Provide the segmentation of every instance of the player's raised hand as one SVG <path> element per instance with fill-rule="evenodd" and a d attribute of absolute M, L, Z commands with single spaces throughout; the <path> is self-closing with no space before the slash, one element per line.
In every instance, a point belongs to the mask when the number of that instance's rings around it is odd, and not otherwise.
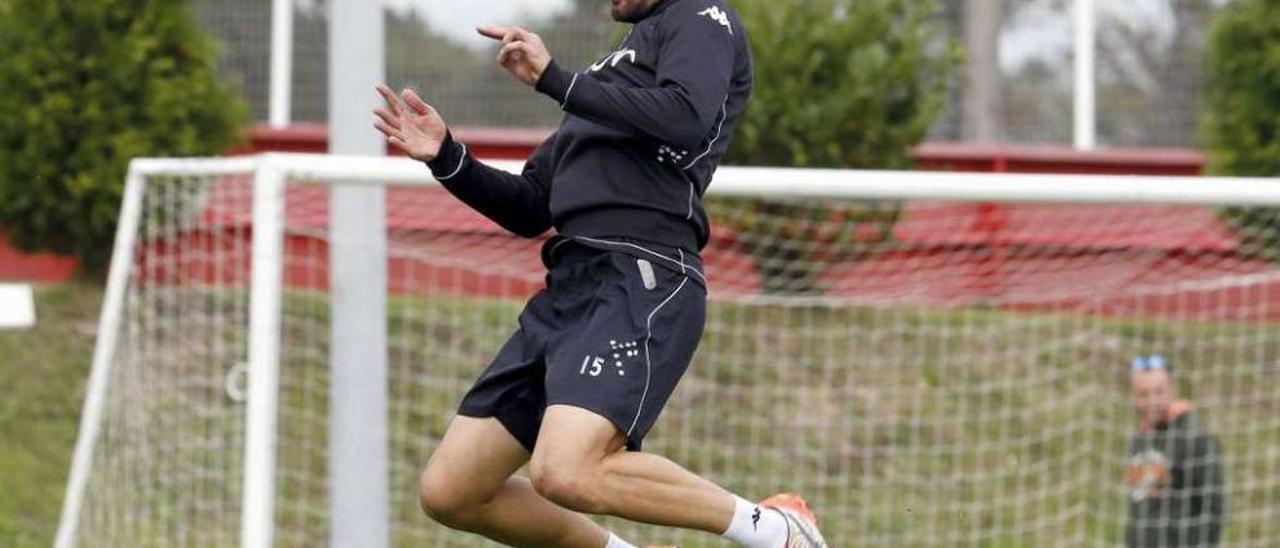
<path fill-rule="evenodd" d="M 552 58 L 541 38 L 537 34 L 518 27 L 481 26 L 477 30 L 481 35 L 502 42 L 497 61 L 522 83 L 532 86 L 536 84 L 550 63 Z"/>
<path fill-rule="evenodd" d="M 447 134 L 447 126 L 439 113 L 413 91 L 406 88 L 399 97 L 386 85 L 380 84 L 375 88 L 385 101 L 385 108 L 376 108 L 373 112 L 377 118 L 374 123 L 375 127 L 386 136 L 388 142 L 400 149 L 413 158 L 420 161 L 431 161 L 437 156 Z"/>

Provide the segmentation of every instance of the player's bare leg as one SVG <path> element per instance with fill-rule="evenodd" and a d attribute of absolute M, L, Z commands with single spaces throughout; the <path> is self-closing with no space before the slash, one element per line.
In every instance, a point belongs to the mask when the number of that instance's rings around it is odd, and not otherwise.
<path fill-rule="evenodd" d="M 577 407 L 552 405 L 546 411 L 531 464 L 532 483 L 538 493 L 557 504 L 579 512 L 614 516 L 643 523 L 699 530 L 725 536 L 743 546 L 770 548 L 785 546 L 824 546 L 811 513 L 803 514 L 797 510 L 804 503 L 797 498 L 771 499 L 764 512 L 716 485 L 686 470 L 669 460 L 655 455 L 622 451 L 626 439 L 610 421 L 594 413 Z M 801 523 L 791 523 L 796 517 Z"/>
<path fill-rule="evenodd" d="M 577 548 L 603 548 L 609 540 L 609 533 L 586 517 L 554 504 L 536 492 L 527 478 L 512 476 L 531 456 L 495 419 L 479 419 L 458 416 L 450 425 L 442 442 L 431 457 L 421 479 L 420 499 L 423 510 L 435 520 L 449 527 L 478 534 L 507 545 Z"/>
<path fill-rule="evenodd" d="M 538 492 L 558 504 L 584 513 L 612 515 L 633 521 L 721 533 L 728 527 L 734 510 L 734 497 L 722 488 L 685 470 L 667 459 L 654 455 L 621 451 L 626 441 L 613 424 L 598 415 L 576 407 L 554 405 L 547 408 L 531 465 L 531 477 Z"/>

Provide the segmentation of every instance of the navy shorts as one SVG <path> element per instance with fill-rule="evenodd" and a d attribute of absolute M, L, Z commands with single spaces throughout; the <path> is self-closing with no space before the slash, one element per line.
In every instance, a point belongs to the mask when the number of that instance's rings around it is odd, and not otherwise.
<path fill-rule="evenodd" d="M 638 450 L 687 368 L 700 340 L 705 322 L 706 290 L 699 280 L 621 251 L 603 250 L 568 241 L 548 259 L 547 287 L 529 301 L 519 317 L 519 327 L 459 405 L 459 415 L 482 418 L 495 417 L 526 448 L 533 451 L 546 407 L 562 404 L 587 409 L 611 421 L 626 437 L 628 450 Z"/>

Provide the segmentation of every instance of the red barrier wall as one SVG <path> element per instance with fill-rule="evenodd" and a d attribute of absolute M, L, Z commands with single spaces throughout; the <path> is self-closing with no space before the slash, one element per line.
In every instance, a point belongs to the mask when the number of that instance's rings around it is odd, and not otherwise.
<path fill-rule="evenodd" d="M 550 130 L 526 129 L 505 129 L 473 127 L 452 129 L 456 138 L 466 143 L 475 156 L 489 159 L 524 160 L 550 134 Z M 253 128 L 247 144 L 232 151 L 233 154 L 249 154 L 266 152 L 328 153 L 328 128 L 321 124 L 299 124 L 283 129 L 278 129 L 263 125 Z M 388 146 L 388 154 L 401 154 L 398 150 Z"/>
<path fill-rule="evenodd" d="M 1201 153 L 1190 150 L 1115 150 L 1080 152 L 1063 147 L 1011 145 L 977 145 L 953 143 L 925 143 L 911 154 L 920 169 L 945 171 L 1165 175 L 1199 175 L 1203 170 L 1204 158 Z M 457 139 L 467 142 L 476 156 L 493 159 L 524 159 L 551 133 L 548 129 L 455 128 Z M 323 124 L 298 124 L 288 128 L 278 129 L 262 125 L 252 128 L 246 144 L 233 150 L 231 154 L 248 154 L 273 151 L 286 152 L 323 153 L 328 151 L 328 130 Z M 0 280 L 18 280 L 56 283 L 68 279 L 76 269 L 75 261 L 67 258 L 48 255 L 27 255 L 12 249 L 0 235 Z M 1001 208 L 993 208 L 988 214 L 996 221 L 1003 215 Z"/>
<path fill-rule="evenodd" d="M 77 270 L 77 264 L 75 260 L 66 257 L 50 254 L 29 254 L 13 248 L 8 242 L 4 235 L 0 233 L 0 281 L 60 282 L 70 279 Z"/>
<path fill-rule="evenodd" d="M 1077 174 L 1198 176 L 1202 174 L 1205 163 L 1204 155 L 1198 151 L 1186 149 L 1114 149 L 1091 151 L 1078 151 L 1067 147 L 1016 145 L 981 145 L 958 143 L 935 142 L 922 144 L 913 151 L 912 156 L 918 169 L 937 171 Z"/>

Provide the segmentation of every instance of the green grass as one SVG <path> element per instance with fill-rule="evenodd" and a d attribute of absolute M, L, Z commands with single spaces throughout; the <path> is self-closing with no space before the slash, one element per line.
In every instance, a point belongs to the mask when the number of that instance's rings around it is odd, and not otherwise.
<path fill-rule="evenodd" d="M 1276 326 L 1233 322 L 1149 321 L 1064 313 L 1018 313 L 987 309 L 930 310 L 712 303 L 709 327 L 689 372 L 645 446 L 750 497 L 793 488 L 804 493 L 824 517 L 824 530 L 836 546 L 1028 546 L 1114 542 L 1123 524 L 1123 450 L 1134 425 L 1126 390 L 1127 359 L 1138 352 L 1161 351 L 1182 366 L 1182 384 L 1223 439 L 1232 489 L 1230 544 L 1263 546 L 1280 544 L 1266 510 L 1280 504 L 1270 479 L 1280 459 L 1280 400 L 1271 382 L 1280 364 Z M 118 477 L 103 473 L 89 506 L 132 508 L 111 519 L 115 545 L 233 545 L 237 535 L 243 404 L 226 395 L 226 379 L 243 356 L 245 293 L 149 288 L 140 292 L 130 329 L 155 343 L 130 348 L 133 366 L 118 368 L 112 381 L 135 383 L 111 416 L 103 441 Z M 514 328 L 521 301 L 435 296 L 392 298 L 389 309 L 390 410 L 394 533 L 396 546 L 477 546 L 480 542 L 428 523 L 416 509 L 416 477 L 463 392 Z M 48 472 L 4 476 L 22 501 L 1 526 L 27 535 L 18 541 L 47 546 L 61 494 L 88 357 L 88 336 L 70 337 L 95 317 L 98 293 L 90 288 L 72 286 L 41 291 L 44 332 L 0 339 L 5 356 L 26 354 L 49 369 L 5 370 L 23 418 L 5 417 L 5 454 L 26 454 L 9 442 L 14 432 L 43 434 L 25 443 L 40 450 L 29 468 Z M 328 300 L 322 293 L 292 292 L 286 298 L 279 433 L 278 538 L 281 545 L 322 545 L 327 537 L 326 449 Z M 605 521 L 612 527 L 641 542 L 677 542 L 684 547 L 717 545 L 712 537 Z M 43 416 L 55 428 L 28 428 Z"/>
<path fill-rule="evenodd" d="M 4 395 L 0 400 L 0 545 L 16 548 L 51 546 L 61 504 L 88 373 L 102 292 L 94 283 L 72 283 L 58 286 L 38 287 L 36 293 L 38 326 L 30 331 L 0 331 L 0 388 Z"/>

